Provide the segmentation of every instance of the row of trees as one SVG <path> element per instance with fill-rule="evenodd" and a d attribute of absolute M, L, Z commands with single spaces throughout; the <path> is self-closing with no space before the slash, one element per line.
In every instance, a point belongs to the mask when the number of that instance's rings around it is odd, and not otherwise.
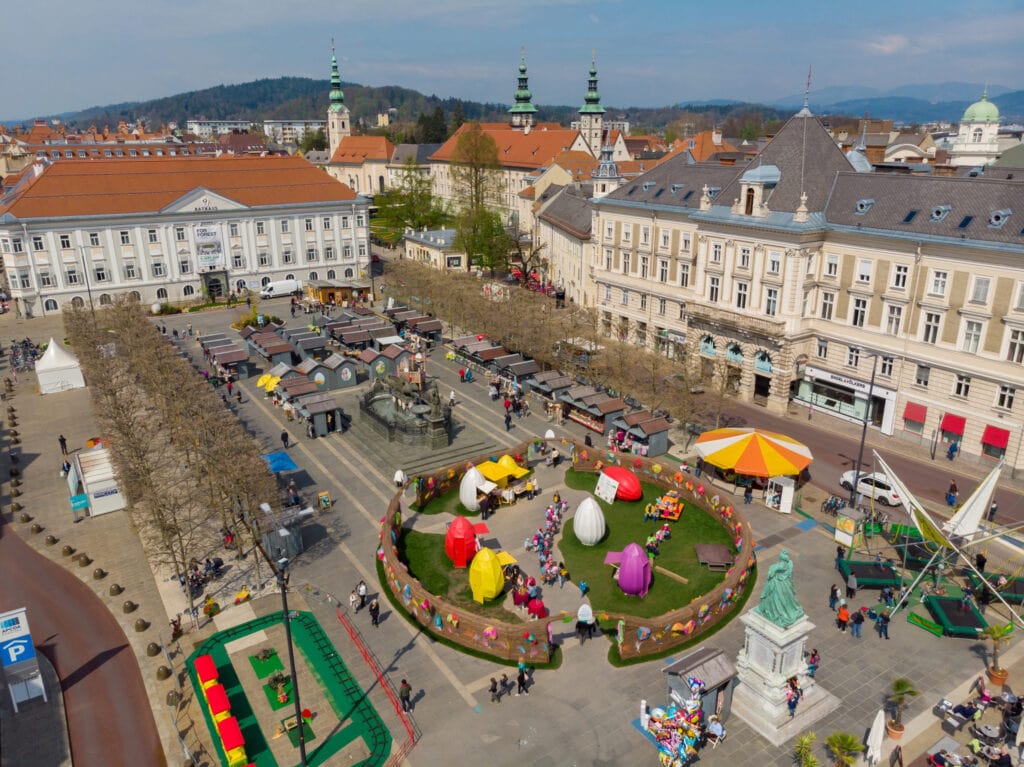
<path fill-rule="evenodd" d="M 245 433 L 239 421 L 223 404 L 209 384 L 195 372 L 146 317 L 138 301 L 123 299 L 94 314 L 84 308 L 70 308 L 65 313 L 65 329 L 88 378 L 97 421 L 110 448 L 119 482 L 128 502 L 128 516 L 154 564 L 180 574 L 186 573 L 193 559 L 203 560 L 219 542 L 222 528 L 235 528 L 240 519 L 252 520 L 247 543 L 258 553 L 259 504 L 278 501 L 279 489 L 260 456 L 259 444 Z"/>
<path fill-rule="evenodd" d="M 488 283 L 468 275 L 439 272 L 419 263 L 401 260 L 387 264 L 386 281 L 388 294 L 415 308 L 432 313 L 446 322 L 453 332 L 481 333 L 510 349 L 530 356 L 546 368 L 559 369 L 594 386 L 638 400 L 650 409 L 667 411 L 680 421 L 717 426 L 730 391 L 726 371 L 717 368 L 707 369 L 692 355 L 677 354 L 669 359 L 663 338 L 645 338 L 642 345 L 636 337 L 620 339 L 611 337 L 596 309 L 572 304 L 558 310 L 550 297 L 506 283 Z"/>

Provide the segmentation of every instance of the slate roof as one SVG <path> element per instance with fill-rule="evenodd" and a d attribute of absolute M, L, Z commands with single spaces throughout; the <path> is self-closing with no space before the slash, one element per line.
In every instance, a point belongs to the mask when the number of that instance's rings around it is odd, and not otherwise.
<path fill-rule="evenodd" d="M 844 173 L 839 175 L 825 213 L 828 225 L 849 227 L 864 231 L 879 231 L 887 236 L 902 235 L 916 239 L 935 237 L 960 243 L 965 239 L 988 243 L 1011 244 L 1024 249 L 1024 181 L 1000 179 L 891 174 L 870 174 Z M 1001 226 L 989 225 L 992 212 L 1011 210 Z M 858 214 L 857 203 L 862 200 L 874 200 L 865 212 Z M 934 217 L 932 212 L 943 206 L 951 206 L 945 215 Z M 910 221 L 905 221 L 912 209 L 918 212 Z"/>
<path fill-rule="evenodd" d="M 569 186 L 563 188 L 543 209 L 538 218 L 559 228 L 570 232 L 580 239 L 589 239 L 591 234 L 592 216 L 592 207 L 589 199 L 573 187 Z"/>
<path fill-rule="evenodd" d="M 684 156 L 678 155 L 667 160 L 635 179 L 625 184 L 598 201 L 599 206 L 605 200 L 612 202 L 626 201 L 631 204 L 655 205 L 698 210 L 703 186 L 723 188 L 746 169 L 733 166 L 724 166 L 716 164 L 693 164 Z"/>
<path fill-rule="evenodd" d="M 403 143 L 396 146 L 391 158 L 391 164 L 396 165 L 402 165 L 411 157 L 416 165 L 426 165 L 430 157 L 443 145 L 439 144 L 415 144 Z"/>

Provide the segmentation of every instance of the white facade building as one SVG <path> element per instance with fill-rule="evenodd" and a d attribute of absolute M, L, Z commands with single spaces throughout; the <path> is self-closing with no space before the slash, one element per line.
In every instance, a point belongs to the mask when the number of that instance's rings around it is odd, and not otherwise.
<path fill-rule="evenodd" d="M 271 141 L 281 144 L 300 144 L 304 141 L 307 134 L 314 134 L 322 130 L 326 131 L 326 121 L 322 120 L 266 120 L 263 124 L 263 132 Z"/>
<path fill-rule="evenodd" d="M 257 128 L 257 123 L 246 120 L 188 120 L 186 124 L 186 131 L 203 140 L 208 140 L 224 134 L 229 134 L 235 131 L 245 132 Z"/>

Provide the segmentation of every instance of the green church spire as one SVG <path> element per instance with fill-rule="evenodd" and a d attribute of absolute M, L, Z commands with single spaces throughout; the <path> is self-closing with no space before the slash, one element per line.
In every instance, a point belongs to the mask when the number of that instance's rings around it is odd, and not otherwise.
<path fill-rule="evenodd" d="M 532 125 L 534 116 L 537 111 L 536 107 L 532 104 L 532 95 L 528 86 L 527 67 L 525 61 L 525 49 L 521 49 L 521 61 L 519 67 L 518 84 L 514 96 L 514 103 L 508 112 L 512 117 L 512 124 L 518 126 Z"/>
<path fill-rule="evenodd" d="M 606 110 L 600 103 L 600 96 L 597 87 L 597 79 L 596 58 L 593 53 L 591 67 L 589 71 L 588 88 L 584 104 L 579 111 L 580 114 L 604 114 Z"/>
<path fill-rule="evenodd" d="M 345 110 L 344 95 L 341 87 L 341 83 L 336 56 L 332 49 L 331 70 L 331 89 L 329 94 L 330 104 L 329 110 L 332 112 L 340 112 Z"/>

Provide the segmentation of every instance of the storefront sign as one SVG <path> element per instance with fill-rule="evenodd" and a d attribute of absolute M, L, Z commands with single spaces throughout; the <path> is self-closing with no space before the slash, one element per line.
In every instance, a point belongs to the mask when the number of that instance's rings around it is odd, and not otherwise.
<path fill-rule="evenodd" d="M 117 487 L 113 487 L 97 491 L 98 492 L 93 493 L 93 497 L 97 499 L 111 496 L 116 495 L 120 492 Z"/>
<path fill-rule="evenodd" d="M 224 262 L 224 251 L 220 228 L 215 225 L 200 225 L 195 228 L 195 238 L 199 268 L 204 269 L 218 267 L 223 268 Z"/>
<path fill-rule="evenodd" d="M 673 332 L 669 332 L 667 336 L 669 341 L 676 343 L 685 344 L 685 336 Z"/>
<path fill-rule="evenodd" d="M 829 381 L 853 390 L 862 391 L 867 393 L 869 389 L 869 384 L 853 378 L 808 366 L 806 369 L 807 376 L 813 379 Z M 876 392 L 880 393 L 881 389 L 876 386 Z"/>
<path fill-rule="evenodd" d="M 89 500 L 87 494 L 82 493 L 71 496 L 70 501 L 72 510 L 81 510 L 89 508 Z"/>

